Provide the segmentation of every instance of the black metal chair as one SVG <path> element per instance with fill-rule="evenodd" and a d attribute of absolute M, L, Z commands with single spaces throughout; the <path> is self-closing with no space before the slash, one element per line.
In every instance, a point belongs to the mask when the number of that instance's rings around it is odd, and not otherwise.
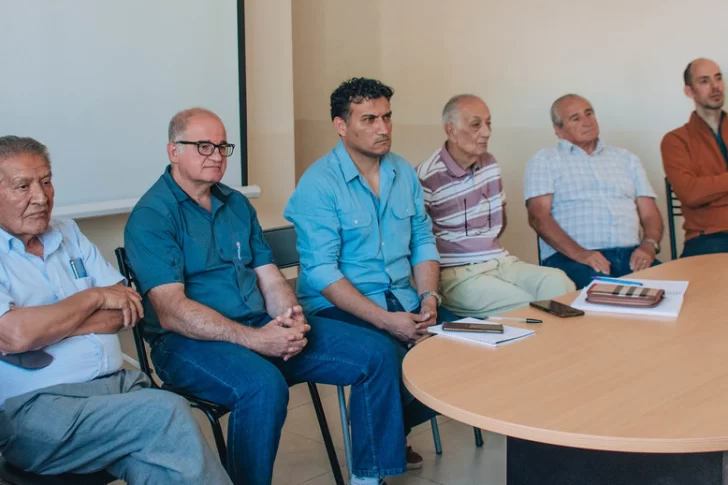
<path fill-rule="evenodd" d="M 179 395 L 187 399 L 191 406 L 203 412 L 210 422 L 216 447 L 221 463 L 227 468 L 226 444 L 219 419 L 230 411 L 224 407 L 196 397 L 184 391 L 163 383 L 159 388 Z M 343 477 L 318 390 L 314 383 L 307 383 L 314 406 L 329 460 L 332 468 L 336 485 L 345 485 Z M 144 326 L 143 319 L 133 329 L 133 333 L 140 369 L 154 382 L 152 369 L 147 356 L 145 343 L 143 338 Z M 118 247 L 115 252 L 119 269 L 130 285 L 138 289 L 138 282 L 130 265 L 124 247 Z"/>
<path fill-rule="evenodd" d="M 681 203 L 673 191 L 669 181 L 666 176 L 664 180 L 665 184 L 665 188 L 667 207 L 669 232 L 671 255 L 671 259 L 673 260 L 677 259 L 678 255 L 676 237 L 676 226 L 675 217 L 683 217 Z"/>

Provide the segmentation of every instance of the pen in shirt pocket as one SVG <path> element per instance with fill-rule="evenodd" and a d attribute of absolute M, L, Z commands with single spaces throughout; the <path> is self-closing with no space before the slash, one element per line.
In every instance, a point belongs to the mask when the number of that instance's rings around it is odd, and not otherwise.
<path fill-rule="evenodd" d="M 79 279 L 87 277 L 87 273 L 82 258 L 74 258 L 69 260 L 70 265 L 73 275 L 75 279 Z"/>

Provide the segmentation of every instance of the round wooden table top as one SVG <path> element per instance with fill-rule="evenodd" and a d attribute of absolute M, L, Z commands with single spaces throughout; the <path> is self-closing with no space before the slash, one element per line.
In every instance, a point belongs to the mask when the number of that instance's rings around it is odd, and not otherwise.
<path fill-rule="evenodd" d="M 536 330 L 536 335 L 495 348 L 440 336 L 427 339 L 409 352 L 403 363 L 404 382 L 413 395 L 433 409 L 456 420 L 490 431 L 513 437 L 551 444 L 599 450 L 670 453 L 728 451 L 728 253 L 677 260 L 633 274 L 637 278 L 690 281 L 680 315 L 674 319 L 591 313 L 581 317 L 562 319 L 532 308 L 517 310 L 506 316 L 539 318 L 545 322 L 539 325 L 502 322 Z M 557 299 L 570 304 L 577 292 Z"/>

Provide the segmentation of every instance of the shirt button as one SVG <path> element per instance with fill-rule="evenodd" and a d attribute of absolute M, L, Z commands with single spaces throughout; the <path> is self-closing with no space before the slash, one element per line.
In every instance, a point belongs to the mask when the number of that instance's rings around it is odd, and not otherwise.
<path fill-rule="evenodd" d="M 385 271 L 388 272 L 389 272 L 389 268 L 385 268 Z"/>
<path fill-rule="evenodd" d="M 381 245 L 382 246 L 386 245 L 385 244 L 382 240 Z"/>
<path fill-rule="evenodd" d="M 357 220 L 352 221 L 355 223 L 353 224 L 358 224 L 359 221 Z"/>

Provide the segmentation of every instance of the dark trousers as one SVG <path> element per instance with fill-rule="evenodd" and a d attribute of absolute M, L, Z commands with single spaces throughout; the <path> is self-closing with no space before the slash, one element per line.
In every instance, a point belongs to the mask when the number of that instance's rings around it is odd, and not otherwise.
<path fill-rule="evenodd" d="M 728 232 L 722 232 L 718 233 L 703 235 L 693 238 L 685 242 L 683 251 L 681 258 L 700 255 L 720 253 L 728 252 Z"/>
<path fill-rule="evenodd" d="M 633 272 L 630 267 L 630 258 L 637 246 L 632 247 L 602 249 L 598 250 L 610 263 L 610 275 L 605 275 L 592 269 L 590 266 L 577 262 L 560 253 L 557 253 L 545 259 L 542 263 L 545 266 L 561 269 L 575 284 L 577 289 L 581 289 L 590 284 L 593 278 L 599 276 L 621 277 Z M 661 263 L 656 259 L 651 266 L 655 266 Z"/>
<path fill-rule="evenodd" d="M 336 307 L 330 307 L 316 312 L 316 316 L 342 321 L 362 327 L 385 336 L 395 344 L 400 362 L 400 366 L 408 350 L 408 345 L 385 331 L 376 327 L 370 323 Z M 423 423 L 438 414 L 415 399 L 401 383 L 405 436 L 409 435 L 413 427 Z M 385 294 L 388 312 L 401 312 L 406 311 L 392 292 L 386 290 Z M 442 307 L 438 307 L 438 323 L 454 320 L 460 318 Z M 411 313 L 419 313 L 419 307 Z"/>

